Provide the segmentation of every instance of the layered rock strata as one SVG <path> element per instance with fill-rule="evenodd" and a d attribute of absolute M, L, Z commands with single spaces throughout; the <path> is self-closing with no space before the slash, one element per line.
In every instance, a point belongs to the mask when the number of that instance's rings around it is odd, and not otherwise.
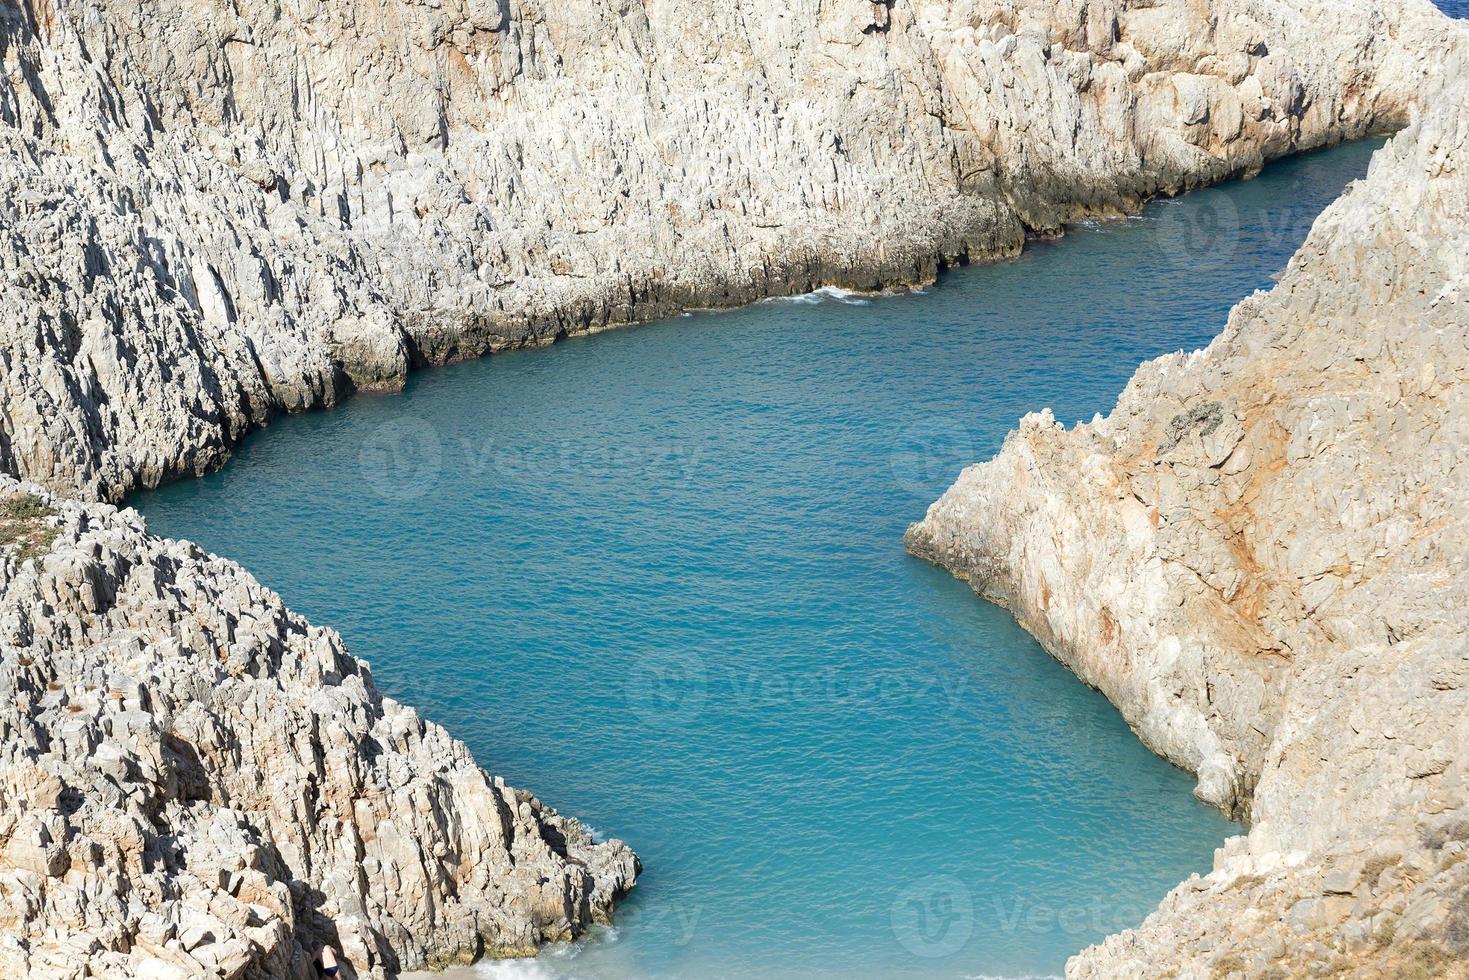
<path fill-rule="evenodd" d="M 43 490 L 0 479 L 0 574 L 0 972 L 13 977 L 315 977 L 311 960 L 322 942 L 342 950 L 350 976 L 377 977 L 489 955 L 531 955 L 542 942 L 572 939 L 607 916 L 639 872 L 636 857 L 621 841 L 596 842 L 585 828 L 479 769 L 461 742 L 376 690 L 366 664 L 349 655 L 337 633 L 308 624 L 239 567 L 186 543 L 151 537 L 135 512 L 45 498 Z"/>
<path fill-rule="evenodd" d="M 1129 210 L 1146 197 L 1253 171 L 1278 155 L 1401 126 L 1420 90 L 1442 72 L 1449 24 L 1426 0 L 802 0 L 765 6 L 659 0 L 443 0 L 314 0 L 241 4 L 214 0 L 23 0 L 0 7 L 0 452 L 0 471 L 90 497 L 118 499 L 132 489 L 217 466 L 244 433 L 280 412 L 331 404 L 353 389 L 400 386 L 408 369 L 669 313 L 833 284 L 864 289 L 930 280 L 943 264 L 1016 252 L 1028 231 L 1058 232 L 1069 218 Z"/>
<path fill-rule="evenodd" d="M 1113 701 L 1149 747 L 1199 775 L 1198 796 L 1248 820 L 1249 831 L 1220 850 L 1213 873 L 1184 883 L 1137 929 L 1114 936 L 1070 961 L 1070 976 L 1465 976 L 1469 971 L 1469 566 L 1469 62 L 1457 53 L 1446 63 L 1447 88 L 1427 92 L 1421 119 L 1376 154 L 1369 175 L 1323 214 L 1275 289 L 1243 301 L 1207 350 L 1161 358 L 1141 366 L 1110 415 L 1066 429 L 1047 412 L 1026 417 L 994 460 L 968 469 L 907 535 L 909 549 L 966 577 L 981 595 L 1004 604 L 1055 656 Z"/>

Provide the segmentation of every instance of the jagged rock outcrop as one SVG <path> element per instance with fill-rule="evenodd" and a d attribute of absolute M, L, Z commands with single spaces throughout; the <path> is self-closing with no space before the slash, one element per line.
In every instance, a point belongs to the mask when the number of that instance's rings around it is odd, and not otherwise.
<path fill-rule="evenodd" d="M 99 506 L 26 495 L 11 481 L 0 479 L 0 884 L 0 969 L 15 977 L 315 977 L 311 959 L 323 941 L 344 951 L 351 976 L 378 976 L 490 954 L 530 954 L 541 942 L 570 939 L 609 915 L 612 903 L 635 882 L 637 859 L 621 841 L 594 842 L 585 828 L 478 769 L 462 742 L 376 691 L 366 664 L 348 654 L 337 633 L 308 624 L 239 567 L 188 544 L 149 536 L 136 513 Z"/>
<path fill-rule="evenodd" d="M 907 535 L 908 548 L 968 579 L 980 594 L 1007 605 L 1056 657 L 1110 698 L 1149 746 L 1199 775 L 1198 796 L 1250 820 L 1249 834 L 1227 842 L 1211 874 L 1181 884 L 1146 921 L 1071 960 L 1072 977 L 1469 976 L 1469 516 L 1469 65 L 1462 48 L 1446 61 L 1447 87 L 1426 92 L 1422 119 L 1376 154 L 1369 176 L 1323 214 L 1276 288 L 1240 303 L 1220 337 L 1204 350 L 1143 364 L 1109 416 L 1065 430 L 1047 411 L 1026 417 L 995 460 L 968 469 Z"/>
<path fill-rule="evenodd" d="M 1400 126 L 1422 86 L 1442 72 L 1449 25 L 1425 0 L 813 0 L 766 5 L 650 0 L 443 0 L 315 0 L 238 4 L 215 0 L 18 0 L 0 12 L 0 470 L 70 492 L 116 500 L 133 488 L 216 466 L 244 433 L 277 413 L 331 404 L 354 388 L 395 387 L 413 364 L 442 362 L 667 313 L 833 284 L 864 289 L 931 279 L 941 264 L 1018 251 L 1028 230 L 1054 232 L 1075 216 L 1128 210 L 1147 197 L 1250 171 L 1284 153 Z"/>
<path fill-rule="evenodd" d="M 355 389 L 399 386 L 408 369 L 697 307 L 834 284 L 862 289 L 929 280 L 943 264 L 1018 251 L 1026 234 L 1257 168 L 1275 156 L 1403 125 L 1424 94 L 1463 71 L 1458 31 L 1422 0 L 807 0 L 763 6 L 658 0 L 300 0 L 20 0 L 0 10 L 0 469 L 64 492 L 104 498 L 219 464 L 242 435 L 279 413 L 329 405 Z M 1274 298 L 1247 303 L 1211 354 L 1146 370 L 1112 420 L 1069 434 L 1032 420 L 985 476 L 967 475 L 913 542 L 1010 602 L 1051 647 L 1116 699 L 1152 746 L 1200 772 L 1202 795 L 1257 819 L 1248 843 L 1230 845 L 1215 876 L 1180 890 L 1148 925 L 1087 955 L 1076 970 L 1128 974 L 1138 962 L 1215 969 L 1265 954 L 1280 908 L 1319 944 L 1291 956 L 1362 946 L 1384 963 L 1441 955 L 1464 929 L 1448 902 L 1464 875 L 1461 730 L 1463 657 L 1452 644 L 1461 579 L 1446 556 L 1462 541 L 1458 432 L 1442 423 L 1463 366 L 1460 293 L 1462 117 L 1446 113 L 1395 144 L 1369 185 L 1331 213 Z M 445 732 L 374 692 L 365 667 L 232 564 L 148 535 L 129 513 L 55 499 L 53 518 L 23 508 L 0 517 L 0 963 L 21 974 L 303 975 L 310 946 L 332 940 L 370 974 L 574 936 L 633 882 L 635 857 L 485 776 Z"/>

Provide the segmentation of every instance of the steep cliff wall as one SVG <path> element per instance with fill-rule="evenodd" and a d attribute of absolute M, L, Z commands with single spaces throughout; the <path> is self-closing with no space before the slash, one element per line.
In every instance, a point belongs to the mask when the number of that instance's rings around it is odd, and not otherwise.
<path fill-rule="evenodd" d="M 594 842 L 584 827 L 485 774 L 447 732 L 376 691 L 366 664 L 349 655 L 336 634 L 303 621 L 239 567 L 183 543 L 148 536 L 135 512 L 39 498 L 0 478 L 0 827 L 0 968 L 13 977 L 315 977 L 310 960 L 323 941 L 342 949 L 355 976 L 377 976 L 489 954 L 529 954 L 542 942 L 569 939 L 609 916 L 612 903 L 634 884 L 638 861 L 621 841 Z"/>
<path fill-rule="evenodd" d="M 1150 747 L 1199 775 L 1198 796 L 1250 819 L 1250 832 L 1221 850 L 1213 874 L 1181 885 L 1139 929 L 1116 936 L 1071 961 L 1073 976 L 1360 975 L 1463 975 L 1469 965 L 1469 647 L 1463 614 L 1469 602 L 1469 122 L 1469 63 L 1460 52 L 1447 61 L 1448 87 L 1427 91 L 1422 119 L 1375 156 L 1369 176 L 1324 213 L 1276 288 L 1240 303 L 1221 336 L 1204 351 L 1161 358 L 1142 366 L 1109 416 L 1066 430 L 1047 412 L 1027 417 L 994 460 L 969 469 L 907 534 L 910 550 L 950 568 L 983 595 L 1004 603 L 1063 662 L 1111 699 Z"/>
<path fill-rule="evenodd" d="M 283 0 L 246 4 L 209 0 L 23 0 L 0 8 L 0 445 L 0 471 L 103 499 L 218 464 L 241 435 L 281 411 L 330 404 L 354 388 L 398 386 L 411 365 L 451 360 L 695 306 L 724 304 L 831 283 L 864 288 L 930 280 L 940 264 L 1016 252 L 1027 230 L 1056 231 L 1069 217 L 1129 209 L 1146 197 L 1253 170 L 1276 155 L 1400 125 L 1425 82 L 1440 74 L 1449 25 L 1425 0 L 807 0 L 768 6 L 659 0 L 444 0 Z"/>
<path fill-rule="evenodd" d="M 21 0 L 0 9 L 0 469 L 66 492 L 104 498 L 218 464 L 241 435 L 280 412 L 330 404 L 354 389 L 400 385 L 407 369 L 671 312 L 832 284 L 866 288 L 930 279 L 942 263 L 1014 253 L 1027 233 L 1259 167 L 1269 157 L 1405 123 L 1413 107 L 1462 70 L 1456 30 L 1420 0 L 1019 0 L 739 4 L 624 2 Z M 1462 117 L 1443 113 L 1383 156 L 1372 181 L 1327 218 L 1274 299 L 1246 304 L 1212 354 L 1145 370 L 1112 421 L 1069 434 L 1032 419 L 986 476 L 967 475 L 912 541 L 1012 604 L 1051 647 L 1115 699 L 1151 745 L 1200 772 L 1204 797 L 1251 811 L 1257 826 L 1210 880 L 1181 889 L 1144 930 L 1111 941 L 1076 967 L 1131 975 L 1139 963 L 1210 964 L 1269 951 L 1242 910 L 1288 911 L 1328 951 L 1355 942 L 1385 959 L 1439 955 L 1464 929 L 1444 899 L 1463 877 L 1462 772 L 1462 653 L 1453 653 L 1461 481 L 1448 413 L 1462 365 L 1462 321 Z M 84 960 L 109 975 L 305 975 L 309 947 L 333 939 L 373 974 L 572 936 L 606 913 L 637 868 L 631 853 L 487 778 L 444 732 L 374 692 L 364 666 L 233 565 L 147 535 L 127 513 L 59 500 L 0 512 L 0 839 L 0 959 L 13 973 L 63 974 Z M 1381 827 L 1387 850 L 1364 851 L 1364 827 Z"/>

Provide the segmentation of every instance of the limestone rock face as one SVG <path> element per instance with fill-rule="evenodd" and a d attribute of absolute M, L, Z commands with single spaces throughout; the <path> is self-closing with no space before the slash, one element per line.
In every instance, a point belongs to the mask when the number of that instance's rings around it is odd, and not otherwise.
<path fill-rule="evenodd" d="M 0 955 L 5 976 L 200 977 L 315 977 L 310 958 L 322 941 L 341 949 L 357 975 L 378 977 L 488 954 L 530 954 L 541 942 L 570 939 L 607 916 L 638 873 L 637 859 L 621 841 L 594 842 L 587 829 L 478 769 L 462 742 L 376 691 L 366 664 L 349 655 L 337 633 L 308 624 L 240 568 L 185 543 L 149 536 L 135 512 L 52 499 L 51 538 L 44 553 L 22 562 L 0 553 Z M 18 491 L 13 481 L 0 480 L 0 499 Z"/>
<path fill-rule="evenodd" d="M 0 472 L 101 499 L 218 465 L 241 436 L 278 413 L 331 404 L 352 390 L 401 386 L 406 370 L 668 313 L 833 285 L 867 289 L 930 280 L 942 264 L 1016 252 L 1028 231 L 1057 232 L 1068 218 L 1129 210 L 1146 197 L 1252 171 L 1277 155 L 1403 125 L 1411 101 L 1442 71 L 1453 28 L 1426 0 L 805 0 L 760 5 L 660 0 L 319 0 L 237 3 L 214 0 L 24 0 L 0 8 Z"/>
<path fill-rule="evenodd" d="M 1199 776 L 1198 796 L 1248 819 L 1251 830 L 1219 851 L 1214 872 L 1181 885 L 1145 923 L 1073 958 L 1071 976 L 1460 975 L 1469 963 L 1469 648 L 1463 611 L 1469 606 L 1469 88 L 1469 66 L 1461 52 L 1447 62 L 1448 86 L 1426 92 L 1421 118 L 1377 154 L 1368 176 L 1323 214 L 1276 288 L 1240 303 L 1222 334 L 1205 351 L 1163 357 L 1140 367 L 1110 416 L 1066 430 L 1047 411 L 1026 417 L 994 460 L 969 468 L 908 534 L 908 548 L 968 579 L 980 594 L 1006 604 L 1055 656 L 1111 699 L 1148 745 Z"/>

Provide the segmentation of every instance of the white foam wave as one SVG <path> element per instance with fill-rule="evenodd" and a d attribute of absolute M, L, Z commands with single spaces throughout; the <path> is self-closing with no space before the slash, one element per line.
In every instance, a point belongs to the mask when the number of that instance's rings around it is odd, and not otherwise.
<path fill-rule="evenodd" d="M 789 296 L 768 297 L 760 301 L 764 303 L 785 303 L 805 305 L 816 305 L 830 301 L 843 303 L 849 305 L 869 305 L 871 301 L 870 295 L 827 285 L 812 292 Z"/>
<path fill-rule="evenodd" d="M 867 305 L 871 302 L 870 298 L 854 291 L 847 290 L 832 286 L 828 286 L 817 290 L 816 295 L 839 302 L 851 305 Z"/>
<path fill-rule="evenodd" d="M 620 940 L 620 930 L 614 926 L 594 926 L 587 935 L 570 944 L 550 944 L 542 948 L 538 956 L 534 957 L 493 960 L 483 960 L 470 966 L 454 967 L 439 973 L 419 973 L 405 974 L 405 980 L 596 980 L 592 975 L 584 971 L 576 961 L 587 946 L 612 944 Z"/>
<path fill-rule="evenodd" d="M 476 964 L 473 970 L 475 978 L 490 978 L 490 980 L 556 980 L 562 975 L 538 959 L 524 959 L 485 961 Z"/>

